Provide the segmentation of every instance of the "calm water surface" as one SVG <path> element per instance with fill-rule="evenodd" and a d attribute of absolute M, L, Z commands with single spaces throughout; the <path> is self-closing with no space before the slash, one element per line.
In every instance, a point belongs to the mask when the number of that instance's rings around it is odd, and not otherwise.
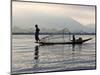
<path fill-rule="evenodd" d="M 34 36 L 32 35 L 13 35 L 12 38 L 12 73 L 32 73 L 43 72 L 60 71 L 65 71 L 78 70 L 91 69 L 95 69 L 96 65 L 95 66 L 96 62 L 96 60 L 95 55 L 96 57 L 95 42 L 95 36 L 93 35 L 85 35 L 83 36 L 82 34 L 83 39 L 88 38 L 93 38 L 93 39 L 81 45 L 60 45 L 44 46 L 40 46 L 37 44 L 33 42 L 35 42 L 34 40 Z M 44 35 L 40 36 L 40 37 L 44 37 L 42 36 Z M 76 36 L 76 38 L 78 37 L 80 36 Z"/>

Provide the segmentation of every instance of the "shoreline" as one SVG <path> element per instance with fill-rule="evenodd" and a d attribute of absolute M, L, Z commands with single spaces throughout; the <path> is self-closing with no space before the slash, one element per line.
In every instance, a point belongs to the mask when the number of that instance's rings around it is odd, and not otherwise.
<path fill-rule="evenodd" d="M 41 33 L 38 35 L 74 35 L 72 34 L 77 35 L 96 35 L 96 33 L 63 33 L 65 34 L 61 33 Z M 35 35 L 35 33 L 12 33 L 12 35 Z"/>

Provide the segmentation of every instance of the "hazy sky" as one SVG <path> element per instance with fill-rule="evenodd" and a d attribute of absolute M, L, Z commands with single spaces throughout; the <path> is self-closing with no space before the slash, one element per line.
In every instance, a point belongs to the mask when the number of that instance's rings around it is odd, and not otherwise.
<path fill-rule="evenodd" d="M 50 22 L 58 22 L 57 21 L 57 19 L 61 19 L 61 21 L 63 20 L 67 21 L 68 18 L 70 18 L 78 22 L 83 25 L 95 25 L 95 6 L 88 6 L 72 5 L 65 5 L 53 4 L 37 3 L 20 2 L 13 2 L 12 5 L 12 18 L 13 26 L 27 27 L 31 27 L 35 24 L 46 25 L 50 26 L 50 23 L 53 24 L 53 23 Z M 55 24 L 57 23 L 54 23 Z"/>

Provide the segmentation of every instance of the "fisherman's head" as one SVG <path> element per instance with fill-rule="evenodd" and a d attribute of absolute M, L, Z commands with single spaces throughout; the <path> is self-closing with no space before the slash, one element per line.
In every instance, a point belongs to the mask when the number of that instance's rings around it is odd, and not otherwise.
<path fill-rule="evenodd" d="M 37 23 L 35 26 L 36 27 L 38 27 Z"/>

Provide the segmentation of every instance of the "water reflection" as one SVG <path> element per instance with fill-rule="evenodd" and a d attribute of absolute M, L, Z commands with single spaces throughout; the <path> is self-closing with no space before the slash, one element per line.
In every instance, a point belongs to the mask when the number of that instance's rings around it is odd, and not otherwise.
<path fill-rule="evenodd" d="M 75 51 L 75 45 L 73 43 L 72 47 L 72 51 Z"/>
<path fill-rule="evenodd" d="M 77 59 L 80 58 L 80 55 L 81 55 L 81 49 L 82 49 L 82 45 L 68 45 L 68 46 L 65 45 L 61 45 L 60 48 L 62 50 L 60 51 L 60 55 L 59 55 L 60 56 L 59 59 L 62 59 L 62 62 L 64 59 L 66 59 L 66 54 L 67 52 L 66 51 L 71 50 L 72 53 L 71 54 L 70 56 L 71 56 L 71 59 L 73 63 L 73 61 L 76 61 L 76 57 Z M 33 68 L 37 69 L 36 68 L 39 68 L 39 46 L 37 45 L 34 47 L 35 49 L 34 49 L 34 65 Z M 48 48 L 49 51 L 50 49 L 54 49 L 54 51 L 55 51 L 55 46 L 46 46 Z M 55 58 L 52 58 L 52 59 L 55 59 Z M 57 53 L 59 53 L 58 51 Z M 65 49 L 68 49 L 68 50 Z M 68 47 L 66 48 L 66 47 Z M 42 46 L 43 47 L 43 46 Z M 54 52 L 55 53 L 55 52 Z M 60 55 L 61 55 L 61 56 Z M 57 58 L 58 59 L 58 58 Z"/>
<path fill-rule="evenodd" d="M 74 45 L 73 43 L 72 48 L 72 59 L 74 62 L 75 58 L 76 57 L 80 56 L 81 55 L 82 45 L 83 44 Z M 79 57 L 79 58 L 80 58 L 81 57 Z"/>
<path fill-rule="evenodd" d="M 37 45 L 35 46 L 34 59 L 34 68 L 37 68 L 38 67 L 39 59 L 39 46 Z"/>
<path fill-rule="evenodd" d="M 78 44 L 78 45 L 73 44 L 72 47 L 72 51 L 78 50 L 79 51 L 83 50 L 82 49 L 82 44 Z M 77 49 L 76 47 L 77 45 Z"/>

